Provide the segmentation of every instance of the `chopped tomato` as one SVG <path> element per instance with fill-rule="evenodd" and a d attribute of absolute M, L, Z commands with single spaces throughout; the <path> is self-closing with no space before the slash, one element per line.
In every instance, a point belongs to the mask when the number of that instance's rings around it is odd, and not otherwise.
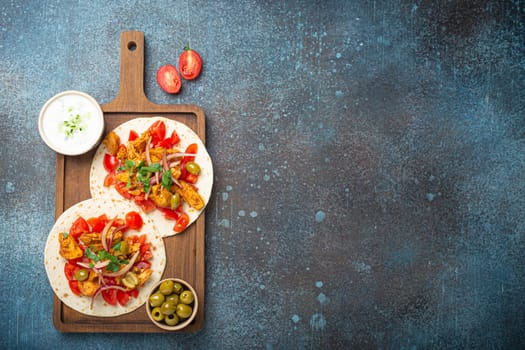
<path fill-rule="evenodd" d="M 202 67 L 202 59 L 200 55 L 197 51 L 191 49 L 189 46 L 184 48 L 184 52 L 180 55 L 179 60 L 179 65 L 180 73 L 184 79 L 188 80 L 192 80 L 198 77 L 201 71 Z"/>
<path fill-rule="evenodd" d="M 146 261 L 151 259 L 153 256 L 153 255 L 150 250 L 146 250 L 142 256 L 142 260 Z"/>
<path fill-rule="evenodd" d="M 180 138 L 178 134 L 175 130 L 173 130 L 170 138 L 171 140 L 172 145 L 176 145 L 180 142 Z"/>
<path fill-rule="evenodd" d="M 81 292 L 78 285 L 79 282 L 75 280 L 69 280 L 68 283 L 70 288 L 73 293 L 79 296 L 81 296 Z"/>
<path fill-rule="evenodd" d="M 128 141 L 132 141 L 136 140 L 139 136 L 137 132 L 133 130 L 130 130 L 128 138 Z"/>
<path fill-rule="evenodd" d="M 170 64 L 162 66 L 158 69 L 156 76 L 157 82 L 162 89 L 166 92 L 172 94 L 176 94 L 180 92 L 182 86 L 182 82 L 179 74 L 175 66 Z"/>
<path fill-rule="evenodd" d="M 136 288 L 134 289 L 133 289 L 127 292 L 130 296 L 130 297 L 137 298 L 139 294 L 139 290 Z"/>
<path fill-rule="evenodd" d="M 106 289 L 101 292 L 102 295 L 104 300 L 109 304 L 114 306 L 115 305 L 117 304 L 117 292 L 119 292 L 115 289 Z"/>
<path fill-rule="evenodd" d="M 182 179 L 189 183 L 194 184 L 198 181 L 198 175 L 192 174 L 188 172 L 187 171 L 185 175 Z"/>
<path fill-rule="evenodd" d="M 113 223 L 112 226 L 117 227 L 121 227 L 126 225 L 126 223 L 125 219 L 120 218 L 116 218 Z"/>
<path fill-rule="evenodd" d="M 105 153 L 103 160 L 103 165 L 106 170 L 106 171 L 111 172 L 118 168 L 119 162 L 119 161 L 117 157 L 108 153 Z"/>
<path fill-rule="evenodd" d="M 135 211 L 131 211 L 126 214 L 125 218 L 126 224 L 129 228 L 137 230 L 141 228 L 143 224 L 143 220 L 139 213 Z"/>
<path fill-rule="evenodd" d="M 87 219 L 87 223 L 89 224 L 91 228 L 91 232 L 94 232 L 101 233 L 108 221 L 107 215 L 103 214 L 98 217 L 94 217 Z"/>
<path fill-rule="evenodd" d="M 196 154 L 198 150 L 198 145 L 195 143 L 193 143 L 186 147 L 185 153 L 194 154 Z M 195 160 L 195 156 L 186 156 L 182 158 L 181 163 L 182 164 Z"/>
<path fill-rule="evenodd" d="M 144 198 L 143 194 L 142 196 L 136 196 L 134 199 L 135 204 L 137 204 L 143 211 L 147 213 L 150 212 L 156 208 L 156 206 L 153 201 L 148 199 L 144 199 Z"/>
<path fill-rule="evenodd" d="M 141 260 L 150 260 L 153 256 L 150 249 L 150 244 L 142 244 L 140 247 L 140 254 Z"/>
<path fill-rule="evenodd" d="M 110 172 L 105 176 L 103 184 L 106 187 L 108 187 L 112 185 L 116 182 L 115 173 L 116 172 Z"/>
<path fill-rule="evenodd" d="M 167 149 L 173 148 L 172 147 L 180 142 L 180 139 L 176 131 L 174 130 L 171 135 L 171 136 L 166 138 L 162 141 L 158 145 L 164 148 Z"/>
<path fill-rule="evenodd" d="M 74 275 L 75 277 L 75 273 L 80 267 L 73 263 L 69 261 L 65 263 L 64 268 L 64 272 L 67 279 L 69 281 L 75 280 Z"/>
<path fill-rule="evenodd" d="M 88 224 L 85 219 L 81 218 L 83 217 L 78 217 L 73 223 L 70 229 L 69 234 L 75 238 L 76 240 L 83 233 L 87 232 L 91 232 Z"/>
<path fill-rule="evenodd" d="M 152 142 L 155 146 L 156 145 L 165 139 L 166 131 L 166 127 L 164 122 L 160 120 L 156 120 L 148 129 L 152 138 Z"/>
<path fill-rule="evenodd" d="M 171 220 L 176 220 L 180 217 L 180 213 L 175 210 L 173 210 L 169 208 L 158 208 L 158 210 L 162 212 L 164 217 Z"/>
<path fill-rule="evenodd" d="M 176 221 L 175 226 L 174 224 L 173 230 L 178 233 L 182 232 L 187 226 L 189 222 L 189 217 L 187 213 L 183 212 L 180 216 Z"/>
<path fill-rule="evenodd" d="M 118 303 L 122 306 L 126 306 L 130 298 L 130 297 L 129 293 L 125 291 L 117 290 L 117 297 Z"/>
<path fill-rule="evenodd" d="M 129 199 L 130 199 L 134 196 L 130 195 L 126 187 L 126 183 L 123 182 L 119 182 L 115 184 L 115 188 L 119 194 L 121 194 L 124 198 Z"/>

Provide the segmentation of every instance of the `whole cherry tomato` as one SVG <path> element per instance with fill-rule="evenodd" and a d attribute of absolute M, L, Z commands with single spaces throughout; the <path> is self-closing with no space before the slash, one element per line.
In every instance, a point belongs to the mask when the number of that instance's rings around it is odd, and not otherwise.
<path fill-rule="evenodd" d="M 184 48 L 184 52 L 180 55 L 179 60 L 179 65 L 180 73 L 184 79 L 188 80 L 192 80 L 198 77 L 201 71 L 202 67 L 202 61 L 201 57 L 197 51 L 190 49 L 189 45 Z"/>
<path fill-rule="evenodd" d="M 142 218 L 138 212 L 134 211 L 131 211 L 126 214 L 125 218 L 126 224 L 129 228 L 138 230 L 142 227 L 143 223 L 143 222 Z"/>
<path fill-rule="evenodd" d="M 180 77 L 176 67 L 170 64 L 168 64 L 159 68 L 156 75 L 156 78 L 159 85 L 164 91 L 171 94 L 175 94 L 179 93 L 182 85 Z"/>

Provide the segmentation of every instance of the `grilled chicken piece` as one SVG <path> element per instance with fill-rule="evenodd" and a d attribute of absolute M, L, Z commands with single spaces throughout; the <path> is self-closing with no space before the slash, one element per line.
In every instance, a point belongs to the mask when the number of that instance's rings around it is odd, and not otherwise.
<path fill-rule="evenodd" d="M 120 143 L 120 139 L 118 135 L 113 131 L 110 131 L 103 141 L 103 143 L 106 147 L 108 152 L 109 153 L 114 156 L 117 155 Z"/>
<path fill-rule="evenodd" d="M 172 190 L 174 190 L 192 207 L 200 211 L 204 206 L 204 201 L 198 192 L 189 184 L 184 181 L 180 181 L 181 187 L 175 186 L 177 185 L 172 186 Z"/>
<path fill-rule="evenodd" d="M 78 258 L 83 256 L 83 251 L 79 246 L 74 238 L 70 235 L 66 233 L 61 233 L 63 234 L 59 234 L 59 243 L 60 247 L 59 250 L 59 254 L 67 260 L 74 259 Z"/>

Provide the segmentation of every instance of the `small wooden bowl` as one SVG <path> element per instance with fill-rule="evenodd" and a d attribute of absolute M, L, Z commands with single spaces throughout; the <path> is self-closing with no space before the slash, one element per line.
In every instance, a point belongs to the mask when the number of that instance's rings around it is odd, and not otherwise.
<path fill-rule="evenodd" d="M 195 318 L 197 314 L 198 308 L 198 298 L 195 290 L 189 283 L 184 280 L 176 278 L 167 278 L 160 281 L 152 287 L 147 299 L 146 304 L 146 308 L 147 314 L 151 321 L 158 327 L 165 330 L 171 331 L 175 331 L 180 330 L 192 323 Z M 152 312 L 152 307 L 150 304 L 150 296 L 157 292 L 160 286 L 163 282 L 169 280 L 180 283 L 183 287 L 183 290 L 188 290 L 192 292 L 194 297 L 194 301 L 190 304 L 192 307 L 192 314 L 187 318 L 182 320 L 174 326 L 170 326 L 163 321 L 157 321 L 153 319 Z"/>

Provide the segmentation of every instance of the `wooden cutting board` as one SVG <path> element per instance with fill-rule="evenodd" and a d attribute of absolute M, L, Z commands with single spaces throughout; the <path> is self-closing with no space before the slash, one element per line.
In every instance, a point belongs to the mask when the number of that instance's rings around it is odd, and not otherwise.
<path fill-rule="evenodd" d="M 113 101 L 101 105 L 106 123 L 106 133 L 122 123 L 134 118 L 141 117 L 161 116 L 184 123 L 189 127 L 205 142 L 205 116 L 202 109 L 193 105 L 161 105 L 150 102 L 144 92 L 144 33 L 136 31 L 121 32 L 120 49 L 120 88 L 117 96 Z M 194 332 L 202 328 L 204 321 L 205 289 L 205 212 L 182 234 L 164 238 L 167 258 L 166 267 L 163 277 L 179 277 L 191 283 L 196 290 L 199 301 L 199 308 L 195 321 L 180 332 Z M 64 304 L 54 294 L 53 309 L 53 323 L 60 332 L 117 332 L 158 333 L 167 332 L 152 324 L 147 315 L 145 306 L 125 315 L 107 318 L 87 316 L 77 312 Z M 71 206 L 90 197 L 89 180 L 90 167 L 95 150 L 84 155 L 72 157 L 57 154 L 56 163 L 56 199 L 55 220 Z"/>

